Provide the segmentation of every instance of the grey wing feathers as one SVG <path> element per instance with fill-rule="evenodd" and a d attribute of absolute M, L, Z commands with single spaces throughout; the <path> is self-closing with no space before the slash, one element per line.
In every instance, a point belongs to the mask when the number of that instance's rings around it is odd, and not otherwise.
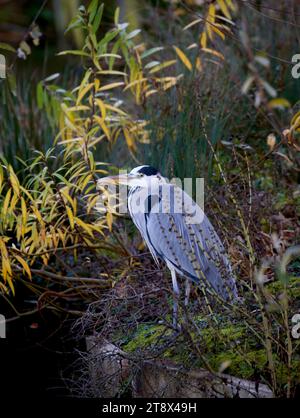
<path fill-rule="evenodd" d="M 152 207 L 149 213 L 131 214 L 136 225 L 141 232 L 154 258 L 160 257 L 168 264 L 169 268 L 173 268 L 179 273 L 190 278 L 195 282 L 209 287 L 225 299 L 229 299 L 237 297 L 235 281 L 229 261 L 226 256 L 223 245 L 212 225 L 199 206 L 181 189 L 171 184 L 167 184 L 163 186 L 169 189 L 164 203 L 164 193 L 157 207 Z M 170 204 L 170 196 L 173 192 L 175 197 L 181 196 L 180 208 Z"/>

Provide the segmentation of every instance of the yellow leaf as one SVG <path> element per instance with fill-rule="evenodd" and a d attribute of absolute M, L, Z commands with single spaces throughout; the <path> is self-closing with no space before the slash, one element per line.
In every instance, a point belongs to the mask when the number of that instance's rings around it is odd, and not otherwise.
<path fill-rule="evenodd" d="M 81 105 L 77 106 L 70 107 L 67 109 L 71 112 L 76 111 L 91 110 L 90 109 L 88 106 L 84 105 Z"/>
<path fill-rule="evenodd" d="M 69 194 L 68 193 L 68 188 L 66 187 L 62 188 L 61 187 L 60 191 L 63 196 L 70 204 L 71 205 L 74 212 L 75 214 L 75 204 L 73 200 Z"/>
<path fill-rule="evenodd" d="M 21 197 L 21 204 L 22 218 L 22 222 L 25 227 L 27 220 L 27 210 L 25 201 L 23 197 Z"/>
<path fill-rule="evenodd" d="M 20 190 L 20 186 L 19 181 L 12 167 L 12 166 L 9 165 L 10 181 L 14 191 L 16 194 L 17 195 L 19 196 Z"/>
<path fill-rule="evenodd" d="M 148 91 L 147 91 L 145 95 L 147 97 L 148 97 L 153 94 L 157 93 L 159 91 L 156 89 L 152 89 Z"/>
<path fill-rule="evenodd" d="M 109 210 L 106 215 L 106 219 L 109 230 L 112 231 L 113 217 L 111 212 Z"/>
<path fill-rule="evenodd" d="M 31 272 L 29 267 L 26 261 L 21 257 L 17 255 L 14 255 L 14 258 L 19 261 L 19 262 L 22 266 L 30 279 L 31 281 L 32 277 Z"/>
<path fill-rule="evenodd" d="M 231 16 L 227 6 L 224 0 L 217 0 L 218 4 L 219 4 L 220 8 L 225 16 L 229 19 L 231 19 Z"/>
<path fill-rule="evenodd" d="M 145 78 L 140 78 L 131 82 L 125 86 L 127 87 L 124 88 L 124 92 L 125 91 L 130 88 L 136 85 L 137 84 L 143 83 L 143 82 L 147 81 L 147 78 L 143 77 Z"/>
<path fill-rule="evenodd" d="M 94 209 L 97 204 L 97 203 L 99 200 L 99 196 L 97 193 L 94 197 L 93 195 L 92 197 L 93 198 L 89 199 L 89 202 L 87 207 L 87 211 L 88 215 L 90 213 L 92 209 Z"/>
<path fill-rule="evenodd" d="M 185 66 L 190 70 L 188 71 L 192 71 L 192 65 L 190 61 L 187 57 L 182 50 L 175 46 L 172 47 L 175 49 L 176 53 Z"/>
<path fill-rule="evenodd" d="M 295 121 L 299 118 L 297 117 L 300 117 L 300 111 L 298 111 L 293 117 L 291 121 L 291 126 L 294 125 Z"/>
<path fill-rule="evenodd" d="M 95 87 L 95 88 L 96 93 L 99 89 L 100 85 L 100 80 L 99 79 L 95 79 L 94 83 Z"/>
<path fill-rule="evenodd" d="M 168 60 L 170 61 L 166 61 L 152 68 L 149 72 L 151 74 L 152 74 L 160 70 L 170 66 L 176 63 L 178 61 L 176 60 Z"/>
<path fill-rule="evenodd" d="M 203 32 L 200 37 L 200 44 L 202 48 L 206 48 L 207 46 L 207 36 L 206 32 Z"/>
<path fill-rule="evenodd" d="M 212 26 L 211 29 L 217 34 L 224 40 L 225 40 L 225 36 L 223 32 L 215 26 Z"/>
<path fill-rule="evenodd" d="M 268 104 L 271 108 L 289 108 L 291 105 L 289 101 L 287 99 L 283 98 L 277 98 L 269 101 Z"/>
<path fill-rule="evenodd" d="M 86 85 L 86 86 L 79 90 L 79 91 L 76 103 L 77 107 L 79 105 L 81 101 L 88 91 L 92 89 L 94 85 L 94 83 L 90 83 Z"/>
<path fill-rule="evenodd" d="M 112 83 L 105 85 L 99 89 L 99 91 L 103 91 L 107 90 L 112 89 L 125 84 L 124 82 L 114 82 L 116 83 Z"/>
<path fill-rule="evenodd" d="M 123 116 L 127 116 L 127 113 L 123 111 L 117 107 L 116 107 L 109 105 L 106 104 L 106 108 L 117 113 L 118 113 Z"/>
<path fill-rule="evenodd" d="M 32 202 L 33 202 L 34 204 L 35 200 L 31 194 L 26 189 L 21 186 L 20 185 L 20 189 L 31 201 Z"/>
<path fill-rule="evenodd" d="M 104 121 L 106 117 L 106 106 L 103 101 L 99 99 L 95 99 L 95 101 L 99 108 L 101 112 L 101 116 Z"/>
<path fill-rule="evenodd" d="M 100 126 L 106 136 L 109 140 L 111 139 L 111 135 L 109 130 L 103 119 L 98 116 L 94 115 L 94 117 L 97 122 Z"/>
<path fill-rule="evenodd" d="M 208 48 L 203 48 L 202 51 L 209 53 L 218 57 L 222 59 L 223 60 L 225 59 L 224 55 L 221 53 L 215 50 Z"/>
<path fill-rule="evenodd" d="M 113 75 L 122 75 L 127 76 L 127 74 L 123 72 L 115 70 L 102 70 L 97 72 L 99 73 L 97 74 Z"/>
<path fill-rule="evenodd" d="M 236 9 L 236 7 L 232 1 L 233 0 L 226 0 L 226 2 L 229 8 L 233 11 L 237 10 Z"/>
<path fill-rule="evenodd" d="M 127 145 L 129 149 L 136 151 L 136 145 L 133 137 L 130 133 L 127 128 L 124 128 L 123 130 Z"/>
<path fill-rule="evenodd" d="M 213 36 L 212 27 L 215 23 L 215 6 L 212 4 L 210 4 L 208 12 L 207 21 L 205 27 L 208 35 L 211 40 L 213 40 Z"/>
<path fill-rule="evenodd" d="M 94 238 L 93 231 L 92 227 L 77 217 L 74 217 L 74 220 L 76 223 L 78 225 L 85 231 L 93 238 Z"/>
<path fill-rule="evenodd" d="M 10 205 L 10 210 L 12 213 L 15 208 L 17 201 L 18 203 L 19 197 L 16 193 L 15 191 L 14 193 L 11 200 Z"/>
<path fill-rule="evenodd" d="M 294 121 L 291 127 L 291 130 L 296 131 L 298 132 L 300 127 L 300 116 L 298 116 Z"/>
<path fill-rule="evenodd" d="M 197 56 L 196 63 L 196 67 L 199 72 L 202 71 L 202 66 L 201 59 L 198 57 Z"/>
<path fill-rule="evenodd" d="M 70 225 L 72 230 L 74 229 L 74 218 L 71 208 L 68 206 L 66 206 L 66 209 L 69 220 Z"/>
<path fill-rule="evenodd" d="M 5 197 L 2 209 L 2 216 L 6 216 L 8 208 L 10 201 L 12 190 L 13 189 L 8 189 L 8 190 Z"/>
<path fill-rule="evenodd" d="M 80 185 L 81 190 L 83 190 L 93 177 L 92 174 L 88 174 L 85 178 L 84 176 L 82 182 L 81 180 L 79 187 Z"/>

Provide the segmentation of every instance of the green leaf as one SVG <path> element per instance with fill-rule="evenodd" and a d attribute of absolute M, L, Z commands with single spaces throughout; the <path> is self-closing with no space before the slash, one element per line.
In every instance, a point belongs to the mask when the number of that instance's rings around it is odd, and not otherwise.
<path fill-rule="evenodd" d="M 95 17 L 94 21 L 92 25 L 93 29 L 93 32 L 96 33 L 100 25 L 102 18 L 104 8 L 104 4 L 102 3 L 99 7 Z"/>
<path fill-rule="evenodd" d="M 31 53 L 31 49 L 27 42 L 23 41 L 20 44 L 20 48 L 27 54 L 25 55 L 30 55 Z"/>
<path fill-rule="evenodd" d="M 0 49 L 5 50 L 12 52 L 16 52 L 16 49 L 10 45 L 9 44 L 0 42 Z"/>
<path fill-rule="evenodd" d="M 56 55 L 60 56 L 69 54 L 74 55 L 85 56 L 89 57 L 89 54 L 83 51 L 79 50 L 67 50 L 65 51 L 60 52 Z"/>
<path fill-rule="evenodd" d="M 78 28 L 82 26 L 84 22 L 81 16 L 74 16 L 76 17 L 72 18 L 64 33 L 68 33 L 70 30 Z"/>
<path fill-rule="evenodd" d="M 118 25 L 119 21 L 120 9 L 118 6 L 115 11 L 114 17 L 114 21 L 115 25 Z"/>
<path fill-rule="evenodd" d="M 177 60 L 168 60 L 170 61 L 166 61 L 158 65 L 151 69 L 149 73 L 152 74 L 163 69 L 175 64 L 176 64 Z"/>
<path fill-rule="evenodd" d="M 155 53 L 164 49 L 164 47 L 155 47 L 153 48 L 152 48 L 143 52 L 141 55 L 142 60 L 143 59 Z"/>
<path fill-rule="evenodd" d="M 119 32 L 117 30 L 113 30 L 113 31 L 107 33 L 104 37 L 98 44 L 97 53 L 99 54 L 103 53 L 108 44 L 117 36 Z M 115 49 L 114 51 L 115 46 L 114 45 L 112 52 L 112 53 L 116 53 Z"/>
<path fill-rule="evenodd" d="M 44 82 L 49 82 L 54 80 L 60 76 L 60 73 L 55 73 L 51 75 L 44 79 Z"/>
<path fill-rule="evenodd" d="M 39 82 L 37 86 L 37 104 L 39 109 L 42 109 L 43 105 L 43 98 L 44 94 L 43 89 L 42 82 Z"/>
<path fill-rule="evenodd" d="M 15 74 L 10 73 L 8 76 L 8 80 L 10 89 L 12 93 L 16 98 L 17 95 L 17 89 L 16 78 Z"/>
<path fill-rule="evenodd" d="M 97 11 L 99 0 L 92 0 L 88 8 L 89 18 L 89 23 L 92 23 L 97 12 Z"/>
<path fill-rule="evenodd" d="M 131 32 L 127 35 L 126 34 L 125 40 L 128 40 L 133 38 L 138 35 L 141 31 L 141 29 L 137 29 Z"/>

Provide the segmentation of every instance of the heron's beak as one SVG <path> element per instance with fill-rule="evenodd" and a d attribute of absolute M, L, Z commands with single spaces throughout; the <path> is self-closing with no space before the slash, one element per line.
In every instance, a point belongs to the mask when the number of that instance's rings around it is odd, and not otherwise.
<path fill-rule="evenodd" d="M 129 185 L 129 179 L 127 174 L 120 174 L 122 175 L 110 176 L 102 178 L 97 181 L 97 186 L 99 187 L 103 187 L 107 185 Z"/>

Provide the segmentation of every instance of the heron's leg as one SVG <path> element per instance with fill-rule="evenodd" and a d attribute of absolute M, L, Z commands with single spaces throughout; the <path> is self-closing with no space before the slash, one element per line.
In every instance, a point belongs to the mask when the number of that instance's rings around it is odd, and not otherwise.
<path fill-rule="evenodd" d="M 177 328 L 178 316 L 178 304 L 180 292 L 176 276 L 176 273 L 174 269 L 171 269 L 172 282 L 173 286 L 173 324 L 174 328 Z"/>
<path fill-rule="evenodd" d="M 191 289 L 191 283 L 190 279 L 186 278 L 185 287 L 185 298 L 184 303 L 185 307 L 187 307 L 189 302 L 189 300 Z"/>

